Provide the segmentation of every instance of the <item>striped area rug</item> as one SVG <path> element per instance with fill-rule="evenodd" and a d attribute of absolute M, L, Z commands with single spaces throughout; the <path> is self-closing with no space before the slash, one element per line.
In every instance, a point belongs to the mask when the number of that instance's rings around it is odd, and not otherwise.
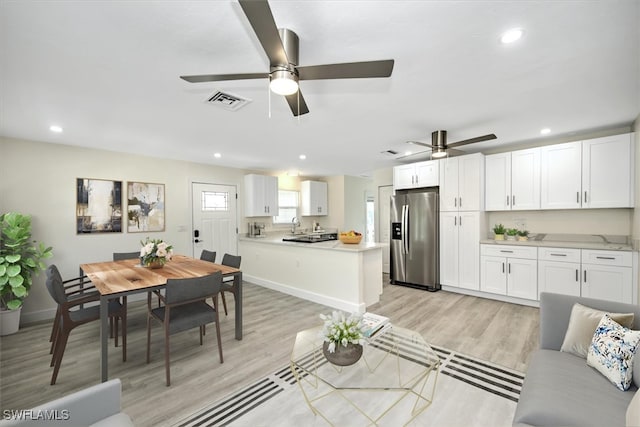
<path fill-rule="evenodd" d="M 524 377 L 523 373 L 443 348 L 431 346 L 441 360 L 433 404 L 407 425 L 414 426 L 511 426 L 514 412 Z M 288 364 L 273 373 L 207 407 L 178 423 L 174 427 L 219 426 L 293 426 L 326 426 L 327 422 L 319 416 L 315 416 L 306 403 Z M 336 422 L 332 419 L 335 425 L 345 426 L 368 425 L 348 415 Z M 378 425 L 402 425 L 403 421 L 392 419 Z"/>

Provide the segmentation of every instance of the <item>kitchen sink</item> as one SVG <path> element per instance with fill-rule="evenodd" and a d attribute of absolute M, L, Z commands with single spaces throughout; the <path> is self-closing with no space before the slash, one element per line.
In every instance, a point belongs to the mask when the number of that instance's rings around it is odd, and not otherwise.
<path fill-rule="evenodd" d="M 315 234 L 296 236 L 285 237 L 281 240 L 289 242 L 310 243 L 324 242 L 327 241 L 337 240 L 337 233 L 327 233 L 325 234 Z"/>

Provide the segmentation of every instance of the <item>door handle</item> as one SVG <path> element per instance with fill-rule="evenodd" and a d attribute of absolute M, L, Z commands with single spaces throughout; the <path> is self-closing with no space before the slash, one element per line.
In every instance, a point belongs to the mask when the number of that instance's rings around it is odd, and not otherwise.
<path fill-rule="evenodd" d="M 196 238 L 194 241 L 196 243 L 200 243 L 205 241 L 203 240 L 201 240 Z"/>

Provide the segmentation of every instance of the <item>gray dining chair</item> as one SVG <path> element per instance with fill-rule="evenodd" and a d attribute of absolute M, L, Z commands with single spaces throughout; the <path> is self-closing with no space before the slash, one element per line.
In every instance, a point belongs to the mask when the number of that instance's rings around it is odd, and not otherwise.
<path fill-rule="evenodd" d="M 100 305 L 95 305 L 87 307 L 83 305 L 96 300 L 95 296 L 90 294 L 75 293 L 69 289 L 73 286 L 64 283 L 56 266 L 51 264 L 46 271 L 46 287 L 51 296 L 58 305 L 57 316 L 57 326 L 53 340 L 53 353 L 51 364 L 54 368 L 50 385 L 55 385 L 70 333 L 75 327 L 100 319 Z M 116 300 L 110 300 L 108 305 L 109 317 L 116 317 L 122 320 L 122 341 L 123 361 L 126 361 L 126 307 Z M 79 280 L 76 284 L 79 288 L 81 284 Z"/>
<path fill-rule="evenodd" d="M 175 279 L 168 279 L 165 290 L 165 294 L 159 297 L 164 305 L 152 309 L 150 293 L 148 297 L 147 336 L 147 347 L 146 362 L 150 364 L 150 348 L 152 319 L 161 323 L 164 329 L 164 347 L 166 378 L 166 385 L 170 387 L 170 335 L 198 327 L 200 334 L 200 345 L 203 345 L 203 339 L 205 324 L 215 323 L 218 344 L 220 363 L 223 363 L 223 354 L 221 342 L 217 301 L 216 295 L 220 292 L 222 281 L 222 273 L 218 271 L 210 275 L 195 278 Z M 208 298 L 214 298 L 214 308 L 204 301 Z"/>
<path fill-rule="evenodd" d="M 225 315 L 228 315 L 227 306 L 225 296 L 225 292 L 229 292 L 233 294 L 235 299 L 237 298 L 236 293 L 235 295 L 236 290 L 233 285 L 234 277 L 229 277 L 222 280 L 221 294 Z M 222 265 L 223 265 L 239 269 L 241 264 L 241 256 L 237 255 L 233 255 L 225 253 L 222 260 Z"/>
<path fill-rule="evenodd" d="M 136 251 L 134 252 L 114 252 L 113 255 L 113 261 L 117 261 L 131 259 L 135 259 L 140 258 L 140 251 Z"/>
<path fill-rule="evenodd" d="M 203 249 L 200 256 L 200 260 L 203 260 L 215 263 L 216 257 L 216 252 Z"/>

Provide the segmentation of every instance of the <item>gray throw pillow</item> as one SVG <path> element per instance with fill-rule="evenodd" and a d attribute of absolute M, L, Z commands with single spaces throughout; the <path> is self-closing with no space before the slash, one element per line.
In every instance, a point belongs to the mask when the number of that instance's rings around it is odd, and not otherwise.
<path fill-rule="evenodd" d="M 614 321 L 627 328 L 631 328 L 634 320 L 634 313 L 608 313 L 604 311 L 598 310 L 576 303 L 575 302 L 572 309 L 569 324 L 560 351 L 567 352 L 586 359 L 588 351 L 597 327 L 604 314 L 609 314 Z"/>

